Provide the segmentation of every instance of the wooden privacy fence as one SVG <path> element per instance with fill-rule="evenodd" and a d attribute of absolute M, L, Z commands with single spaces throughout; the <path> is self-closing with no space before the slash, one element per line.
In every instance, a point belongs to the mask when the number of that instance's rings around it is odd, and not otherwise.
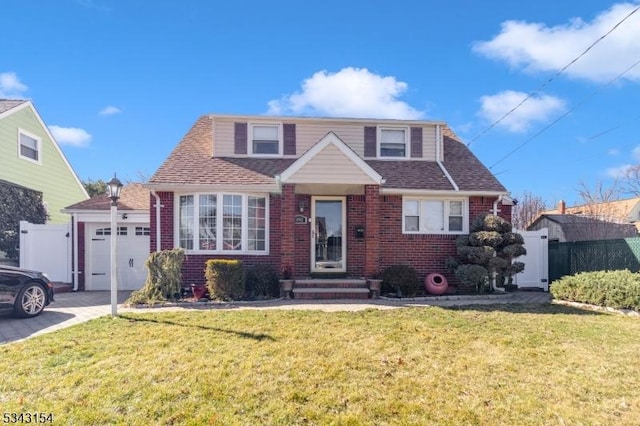
<path fill-rule="evenodd" d="M 548 246 L 549 278 L 551 282 L 567 275 L 573 275 L 580 272 L 610 270 L 620 270 L 627 269 L 633 272 L 640 272 L 640 238 L 627 238 L 622 239 L 591 241 L 569 242 L 559 242 L 549 241 Z"/>

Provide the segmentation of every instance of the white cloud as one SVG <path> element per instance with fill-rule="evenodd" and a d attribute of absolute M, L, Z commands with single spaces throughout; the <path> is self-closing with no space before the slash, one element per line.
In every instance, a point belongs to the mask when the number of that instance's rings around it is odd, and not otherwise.
<path fill-rule="evenodd" d="M 629 164 L 625 164 L 620 166 L 609 168 L 605 171 L 606 175 L 612 178 L 624 178 L 633 166 Z"/>
<path fill-rule="evenodd" d="M 500 126 L 511 132 L 525 132 L 534 122 L 544 122 L 549 120 L 552 116 L 565 110 L 565 104 L 563 100 L 559 98 L 547 95 L 533 96 L 512 112 L 497 125 Z M 515 107 L 527 97 L 526 93 L 514 91 L 503 91 L 497 94 L 485 96 L 481 97 L 481 109 L 477 114 L 491 124 L 500 119 Z"/>
<path fill-rule="evenodd" d="M 337 116 L 341 117 L 415 119 L 423 118 L 424 113 L 415 109 L 406 103 L 398 99 L 408 88 L 407 83 L 399 81 L 394 76 L 382 76 L 371 72 L 365 68 L 359 68 L 347 67 L 335 73 L 331 73 L 324 70 L 316 72 L 310 77 L 304 80 L 300 91 L 269 102 L 268 114 L 283 115 L 308 115 Z"/>
<path fill-rule="evenodd" d="M 54 125 L 50 125 L 49 129 L 56 140 L 59 144 L 77 147 L 84 147 L 88 146 L 92 139 L 91 135 L 83 129 L 79 128 L 67 128 Z"/>
<path fill-rule="evenodd" d="M 109 116 L 118 114 L 122 112 L 123 111 L 119 108 L 114 106 L 109 105 L 102 109 L 99 113 L 99 115 L 105 116 Z"/>
<path fill-rule="evenodd" d="M 3 73 L 0 73 L 0 98 L 7 98 L 11 99 L 18 98 L 24 98 L 24 93 L 29 89 L 26 85 L 22 83 L 14 72 L 7 72 Z"/>
<path fill-rule="evenodd" d="M 631 153 L 632 157 L 636 162 L 640 162 L 640 146 L 636 146 L 632 151 Z"/>
<path fill-rule="evenodd" d="M 607 154 L 611 156 L 616 156 L 620 155 L 620 150 L 616 148 L 612 148 L 607 151 Z"/>
<path fill-rule="evenodd" d="M 563 25 L 549 27 L 542 23 L 532 23 L 521 21 L 507 21 L 503 23 L 499 34 L 489 41 L 477 42 L 473 48 L 475 52 L 490 58 L 507 62 L 511 67 L 523 69 L 530 72 L 539 71 L 551 72 L 560 70 L 597 40 L 608 32 L 638 5 L 630 2 L 615 4 L 589 21 L 585 21 L 580 18 L 575 18 Z M 626 20 L 617 28 L 565 71 L 566 75 L 596 81 L 607 81 L 616 76 L 633 64 L 640 56 L 640 11 Z M 629 80 L 640 81 L 640 67 L 636 67 L 623 77 Z"/>

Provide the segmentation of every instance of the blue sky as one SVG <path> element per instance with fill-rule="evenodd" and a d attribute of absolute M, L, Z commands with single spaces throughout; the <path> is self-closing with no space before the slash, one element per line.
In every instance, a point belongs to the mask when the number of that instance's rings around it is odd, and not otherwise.
<path fill-rule="evenodd" d="M 640 63 L 640 11 L 631 15 L 582 56 L 584 51 L 640 6 L 639 0 L 618 3 L 589 0 L 519 2 L 513 1 L 446 1 L 326 0 L 322 2 L 280 1 L 250 1 L 218 2 L 199 0 L 166 1 L 84 0 L 3 0 L 0 39 L 0 97 L 31 99 L 81 179 L 109 179 L 115 171 L 121 179 L 137 180 L 140 175 L 150 177 L 195 121 L 205 113 L 444 119 L 516 197 L 526 191 L 542 197 L 551 205 L 562 199 L 574 203 L 580 183 L 609 185 L 625 168 L 640 161 Z M 495 123 L 531 93 L 529 99 L 499 123 Z"/>

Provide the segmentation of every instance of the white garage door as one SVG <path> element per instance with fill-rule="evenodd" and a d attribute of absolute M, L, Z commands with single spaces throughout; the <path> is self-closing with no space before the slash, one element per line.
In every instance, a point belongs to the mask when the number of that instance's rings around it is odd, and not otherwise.
<path fill-rule="evenodd" d="M 136 290 L 142 288 L 147 276 L 147 270 L 144 264 L 149 255 L 149 239 L 150 229 L 148 224 L 118 225 L 117 246 L 117 278 L 119 290 Z M 86 275 L 86 290 L 110 290 L 110 249 L 111 229 L 109 223 L 87 224 L 86 233 L 86 255 L 87 262 Z"/>

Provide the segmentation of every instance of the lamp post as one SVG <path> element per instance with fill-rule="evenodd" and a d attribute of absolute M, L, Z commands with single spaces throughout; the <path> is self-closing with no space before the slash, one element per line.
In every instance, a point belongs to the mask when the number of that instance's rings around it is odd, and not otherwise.
<path fill-rule="evenodd" d="M 117 204 L 123 186 L 114 173 L 114 177 L 107 183 L 107 193 L 108 197 L 111 201 L 111 205 L 110 209 L 111 215 L 111 228 L 110 251 L 110 276 L 111 280 L 110 284 L 111 294 L 111 314 L 114 318 L 117 314 L 117 252 L 116 247 L 118 230 L 117 227 Z"/>

